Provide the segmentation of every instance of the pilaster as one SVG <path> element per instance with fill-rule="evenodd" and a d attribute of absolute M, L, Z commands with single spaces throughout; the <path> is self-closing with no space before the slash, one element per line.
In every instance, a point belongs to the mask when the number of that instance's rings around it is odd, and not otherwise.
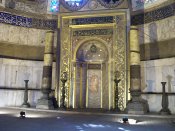
<path fill-rule="evenodd" d="M 50 99 L 49 95 L 51 91 L 52 77 L 52 70 L 53 54 L 53 45 L 54 33 L 53 31 L 50 31 L 46 32 L 46 40 L 45 44 L 44 59 L 43 73 L 42 82 L 42 90 L 41 88 L 42 94 L 43 96 L 39 99 L 37 104 L 36 107 L 36 108 L 45 109 L 51 109 L 55 108 L 53 106 L 53 102 L 51 98 Z"/>
<path fill-rule="evenodd" d="M 143 114 L 147 112 L 148 112 L 148 105 L 147 101 L 141 98 L 141 80 L 140 63 L 140 52 L 138 36 L 138 30 L 136 26 L 131 26 L 130 31 L 130 81 L 130 87 L 131 99 L 127 104 L 127 109 L 126 107 L 127 113 L 132 114 Z"/>

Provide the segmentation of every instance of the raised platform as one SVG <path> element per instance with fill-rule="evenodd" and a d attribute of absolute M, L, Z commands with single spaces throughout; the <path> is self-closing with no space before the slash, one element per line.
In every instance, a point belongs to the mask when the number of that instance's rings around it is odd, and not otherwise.
<path fill-rule="evenodd" d="M 157 114 L 136 115 L 126 114 L 121 113 L 121 114 L 114 112 L 103 112 L 87 110 L 86 111 L 82 110 L 65 110 L 47 110 L 30 108 L 8 107 L 3 107 L 5 108 L 0 108 L 0 130 L 3 131 L 36 131 L 40 130 L 45 131 L 122 131 L 120 130 L 127 131 L 163 131 L 174 131 L 175 127 L 175 115 L 164 115 L 164 116 Z M 26 116 L 24 119 L 24 117 L 20 117 L 20 113 L 21 111 L 25 112 Z M 126 118 L 127 116 L 129 123 L 124 123 L 122 118 Z"/>
<path fill-rule="evenodd" d="M 156 118 L 165 119 L 175 119 L 175 114 L 169 115 L 162 115 L 159 113 L 148 113 L 143 115 L 127 114 L 124 112 L 109 111 L 100 109 L 62 109 L 62 108 L 54 110 L 41 109 L 33 108 L 16 107 L 0 107 L 0 111 L 6 111 L 10 113 L 11 111 L 11 113 L 15 113 L 21 111 L 33 112 L 38 113 L 42 113 L 44 112 L 51 115 L 54 114 L 61 114 L 59 113 L 66 114 L 74 114 L 91 115 L 98 115 L 111 116 L 124 117 L 128 116 L 126 117 L 134 117 L 146 119 L 151 118 L 149 119 L 153 118 L 158 119 Z"/>

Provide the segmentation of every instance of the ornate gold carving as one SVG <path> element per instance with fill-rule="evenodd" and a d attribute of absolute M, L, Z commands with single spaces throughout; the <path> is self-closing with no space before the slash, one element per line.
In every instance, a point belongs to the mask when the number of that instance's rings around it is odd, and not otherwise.
<path fill-rule="evenodd" d="M 62 28 L 61 41 L 61 59 L 60 63 L 61 63 L 60 67 L 61 69 L 61 73 L 59 74 L 62 74 L 62 72 L 67 72 L 68 76 L 67 83 L 66 81 L 65 97 L 65 104 L 67 108 L 69 105 L 69 96 L 70 80 L 70 60 L 71 56 L 69 55 L 71 55 L 70 50 L 71 52 L 70 47 L 70 34 L 69 23 L 69 19 L 63 19 L 63 27 L 65 28 Z M 63 87 L 61 86 L 60 92 L 59 90 L 61 96 L 62 96 L 61 91 Z"/>
<path fill-rule="evenodd" d="M 102 83 L 105 84 L 103 88 L 104 88 L 106 92 L 104 93 L 107 93 L 107 88 L 109 92 L 109 94 L 105 94 L 107 98 L 109 96 L 108 102 L 106 103 L 110 103 L 109 106 L 104 104 L 106 108 L 107 106 L 111 108 L 114 101 L 110 102 L 114 99 L 114 86 L 113 75 L 115 71 L 120 71 L 120 77 L 121 81 L 119 84 L 119 106 L 120 110 L 124 110 L 124 109 L 126 102 L 126 78 L 127 74 L 126 67 L 127 63 L 126 58 L 126 28 L 125 13 L 122 14 L 120 11 L 119 15 L 112 13 L 111 11 L 111 15 L 110 14 L 110 13 L 105 15 L 107 16 L 113 16 L 117 19 L 114 19 L 114 23 L 108 24 L 110 25 L 103 27 L 102 25 L 104 24 L 98 24 L 98 27 L 95 28 L 89 25 L 90 24 L 78 26 L 71 25 L 71 19 L 72 17 L 76 18 L 76 16 L 70 16 L 70 18 L 67 16 L 62 18 L 61 45 L 61 67 L 60 65 L 61 75 L 65 70 L 68 74 L 68 80 L 66 86 L 66 102 L 67 108 L 70 104 L 72 100 L 73 104 L 73 108 L 74 107 L 78 104 L 78 100 L 76 98 L 76 91 L 78 87 L 76 84 L 77 75 L 76 73 L 78 69 L 77 67 L 72 67 L 76 62 L 76 53 L 79 47 L 84 43 L 88 41 L 98 41 L 104 43 L 109 52 L 109 59 L 107 64 L 106 62 L 106 67 L 105 67 L 108 71 L 103 74 L 109 77 L 103 77 L 104 82 Z M 87 30 L 88 27 L 88 30 L 93 29 L 107 29 L 114 30 L 110 33 L 105 35 L 81 36 L 77 35 L 73 35 L 73 32 L 76 31 L 83 30 Z M 88 105 L 88 101 L 86 96 L 86 108 Z M 86 94 L 87 96 L 88 92 L 88 89 L 86 89 Z M 71 94 L 71 89 L 73 93 L 72 97 Z M 95 14 L 91 14 L 93 15 L 88 17 L 91 17 Z M 86 17 L 83 14 L 82 17 Z M 78 19 L 81 16 L 77 16 Z M 86 87 L 87 88 L 88 84 Z"/>
<path fill-rule="evenodd" d="M 120 75 L 120 78 L 121 80 L 119 84 L 119 96 L 118 105 L 120 109 L 120 110 L 124 110 L 126 102 L 125 103 L 126 99 L 125 93 L 126 91 L 126 74 L 127 76 L 126 67 L 126 50 L 127 52 L 126 45 L 126 28 L 125 30 L 126 24 L 125 20 L 122 15 L 121 17 L 121 21 L 117 24 L 116 33 L 117 37 L 116 42 L 116 44 L 114 44 L 114 55 L 115 71 L 119 71 Z"/>

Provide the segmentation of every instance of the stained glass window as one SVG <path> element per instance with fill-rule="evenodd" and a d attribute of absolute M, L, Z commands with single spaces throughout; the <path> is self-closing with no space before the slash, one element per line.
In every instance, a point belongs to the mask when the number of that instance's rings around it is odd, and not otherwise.
<path fill-rule="evenodd" d="M 65 0 L 65 2 L 71 6 L 80 6 L 82 4 L 83 0 Z"/>
<path fill-rule="evenodd" d="M 88 1 L 89 0 L 60 0 L 61 4 L 67 9 L 72 11 L 76 11 L 81 9 Z"/>
<path fill-rule="evenodd" d="M 53 12 L 58 12 L 59 10 L 59 0 L 51 0 L 50 5 L 50 11 Z"/>

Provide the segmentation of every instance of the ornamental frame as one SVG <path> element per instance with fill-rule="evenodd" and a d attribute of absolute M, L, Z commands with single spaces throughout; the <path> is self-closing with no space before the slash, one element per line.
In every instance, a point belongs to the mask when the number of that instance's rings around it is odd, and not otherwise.
<path fill-rule="evenodd" d="M 68 79 L 66 85 L 66 99 L 65 103 L 67 108 L 73 107 L 73 102 L 71 94 L 72 94 L 72 89 L 73 85 L 72 80 L 76 77 L 72 73 L 73 66 L 72 62 L 73 54 L 73 45 L 72 45 L 74 40 L 79 41 L 79 42 L 83 40 L 83 37 L 75 36 L 73 36 L 73 30 L 72 30 L 74 27 L 74 31 L 83 29 L 82 30 L 86 29 L 90 27 L 93 28 L 93 26 L 98 27 L 98 24 L 74 25 L 72 23 L 72 19 L 77 18 L 82 18 L 95 17 L 100 15 L 105 17 L 106 16 L 113 16 L 114 20 L 114 23 L 110 23 L 106 24 L 105 23 L 106 27 L 112 27 L 113 31 L 112 40 L 111 38 L 113 45 L 113 50 L 111 62 L 110 67 L 110 74 L 111 79 L 110 83 L 111 83 L 110 88 L 113 92 L 112 91 L 110 97 L 111 97 L 109 102 L 110 104 L 109 109 L 111 109 L 116 106 L 114 105 L 115 101 L 114 92 L 115 87 L 114 80 L 114 72 L 119 71 L 120 71 L 120 77 L 121 81 L 119 84 L 119 98 L 120 98 L 118 103 L 120 110 L 124 110 L 126 106 L 128 91 L 129 85 L 128 87 L 129 82 L 128 75 L 129 77 L 128 70 L 128 61 L 127 56 L 128 52 L 127 37 L 127 28 L 126 30 L 127 22 L 127 11 L 125 10 L 117 13 L 115 13 L 111 11 L 107 11 L 100 14 L 96 13 L 88 14 L 85 13 L 80 16 L 81 15 L 77 13 L 71 14 L 73 13 L 67 14 L 63 14 L 60 16 L 61 24 L 61 40 L 60 67 L 60 74 L 62 74 L 62 72 L 67 72 L 68 76 Z M 62 88 L 60 83 L 60 88 L 59 86 L 57 90 L 59 97 L 58 95 L 59 100 L 58 100 L 61 104 L 61 96 L 62 96 L 61 92 Z M 104 24 L 99 24 L 99 28 L 100 27 L 104 26 Z M 96 37 L 100 38 L 100 35 Z M 87 37 L 91 37 L 90 35 Z M 108 42 L 109 38 L 106 42 Z M 61 83 L 60 79 L 59 82 Z"/>
<path fill-rule="evenodd" d="M 124 0 L 119 0 L 118 2 L 112 3 L 107 3 L 103 0 L 97 0 L 101 5 L 107 8 L 115 8 L 124 2 Z M 112 1 L 113 0 L 111 0 L 111 1 Z"/>

